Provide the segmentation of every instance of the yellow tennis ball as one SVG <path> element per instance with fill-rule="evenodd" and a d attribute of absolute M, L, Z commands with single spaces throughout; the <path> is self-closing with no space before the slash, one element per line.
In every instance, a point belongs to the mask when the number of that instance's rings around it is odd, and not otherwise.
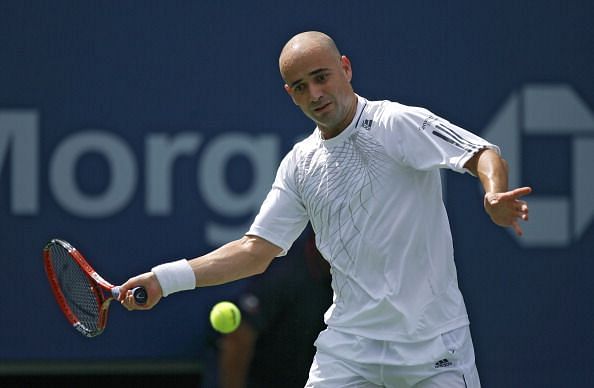
<path fill-rule="evenodd" d="M 212 309 L 210 313 L 210 321 L 213 328 L 217 331 L 224 334 L 230 333 L 238 327 L 241 321 L 241 315 L 240 311 L 236 305 L 228 301 L 224 301 L 216 304 Z"/>

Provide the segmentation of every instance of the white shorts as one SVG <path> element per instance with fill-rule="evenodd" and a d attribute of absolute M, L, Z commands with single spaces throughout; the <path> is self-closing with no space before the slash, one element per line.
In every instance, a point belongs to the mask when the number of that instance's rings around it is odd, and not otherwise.
<path fill-rule="evenodd" d="M 328 329 L 321 333 L 316 342 L 317 350 L 310 371 L 306 388 L 375 388 L 379 387 L 394 388 L 480 388 L 480 384 L 469 327 L 465 326 L 442 334 L 435 338 L 415 344 L 373 340 Z"/>

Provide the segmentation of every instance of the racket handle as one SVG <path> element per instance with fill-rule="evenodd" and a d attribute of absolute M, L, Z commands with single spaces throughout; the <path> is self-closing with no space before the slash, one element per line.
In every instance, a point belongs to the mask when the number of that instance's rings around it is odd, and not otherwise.
<path fill-rule="evenodd" d="M 133 288 L 132 290 L 133 296 L 137 305 L 142 305 L 146 304 L 148 297 L 148 295 L 145 288 L 141 286 Z M 118 286 L 114 286 L 111 291 L 114 298 L 118 300 L 120 293 L 120 287 Z"/>

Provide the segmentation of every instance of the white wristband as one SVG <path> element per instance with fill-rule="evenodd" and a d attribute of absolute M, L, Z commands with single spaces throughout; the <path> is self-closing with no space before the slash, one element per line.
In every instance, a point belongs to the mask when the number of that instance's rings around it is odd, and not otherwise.
<path fill-rule="evenodd" d="M 182 259 L 180 260 L 159 265 L 151 269 L 151 270 L 156 276 L 161 286 L 163 297 L 165 297 L 173 293 L 181 291 L 194 289 L 196 286 L 196 282 L 194 272 L 186 259 Z"/>

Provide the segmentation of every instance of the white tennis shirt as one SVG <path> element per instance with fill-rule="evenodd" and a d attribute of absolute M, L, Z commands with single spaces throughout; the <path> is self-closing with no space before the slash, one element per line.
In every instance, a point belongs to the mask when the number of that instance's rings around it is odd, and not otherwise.
<path fill-rule="evenodd" d="M 325 324 L 336 330 L 373 339 L 401 342 L 415 342 L 433 338 L 439 334 L 468 324 L 466 308 L 458 286 L 450 227 L 443 201 L 439 167 L 465 173 L 464 165 L 476 152 L 487 147 L 500 150 L 483 139 L 423 109 L 388 101 L 368 101 L 358 95 L 358 106 L 353 122 L 336 137 L 324 141 L 317 127 L 309 137 L 295 145 L 282 161 L 273 185 L 247 235 L 256 235 L 282 248 L 285 255 L 310 220 L 315 233 L 317 248 L 331 265 L 334 302 L 325 315 Z"/>

